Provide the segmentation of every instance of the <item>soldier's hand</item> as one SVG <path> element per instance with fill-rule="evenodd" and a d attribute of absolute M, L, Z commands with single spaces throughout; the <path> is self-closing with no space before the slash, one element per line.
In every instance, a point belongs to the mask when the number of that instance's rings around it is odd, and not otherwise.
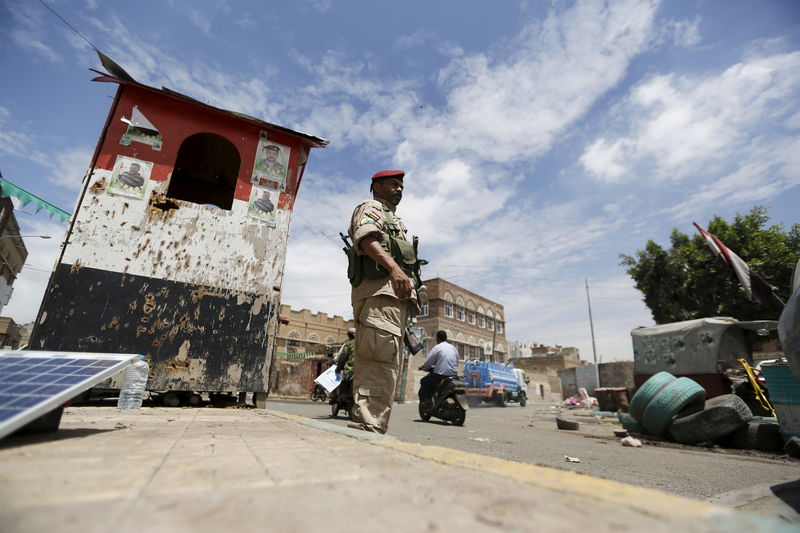
<path fill-rule="evenodd" d="M 391 270 L 390 277 L 392 287 L 398 299 L 402 301 L 407 300 L 411 297 L 413 286 L 412 280 L 399 268 Z"/>

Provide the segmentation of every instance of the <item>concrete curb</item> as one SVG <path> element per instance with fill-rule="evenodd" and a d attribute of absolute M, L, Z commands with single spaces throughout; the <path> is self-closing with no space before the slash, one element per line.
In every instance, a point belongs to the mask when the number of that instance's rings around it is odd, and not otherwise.
<path fill-rule="evenodd" d="M 797 533 L 797 526 L 771 516 L 757 515 L 708 502 L 690 499 L 682 496 L 565 470 L 502 459 L 443 447 L 406 442 L 387 435 L 373 434 L 304 417 L 265 409 L 264 413 L 315 428 L 347 435 L 384 448 L 441 464 L 494 475 L 551 491 L 585 498 L 592 501 L 615 505 L 624 505 L 646 515 L 692 518 L 713 523 L 715 531 L 740 531 L 772 533 Z"/>

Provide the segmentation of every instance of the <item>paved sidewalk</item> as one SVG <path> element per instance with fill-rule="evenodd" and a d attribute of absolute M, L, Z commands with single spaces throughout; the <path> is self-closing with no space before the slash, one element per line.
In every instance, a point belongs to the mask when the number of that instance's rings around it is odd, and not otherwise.
<path fill-rule="evenodd" d="M 181 409 L 147 408 L 125 412 L 111 407 L 66 408 L 59 432 L 0 440 L 0 532 L 62 532 L 284 531 L 502 531 L 687 531 L 792 531 L 796 529 L 772 518 L 733 511 L 728 508 L 557 469 L 536 466 L 442 448 L 409 443 L 272 411 L 232 409 Z"/>

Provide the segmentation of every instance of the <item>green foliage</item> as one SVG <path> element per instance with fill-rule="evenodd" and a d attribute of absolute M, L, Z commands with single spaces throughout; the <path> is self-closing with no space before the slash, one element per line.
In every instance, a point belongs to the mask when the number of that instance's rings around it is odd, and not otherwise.
<path fill-rule="evenodd" d="M 670 238 L 671 246 L 666 250 L 652 240 L 648 241 L 643 250 L 637 250 L 634 257 L 620 254 L 622 264 L 636 283 L 636 287 L 644 296 L 644 300 L 657 324 L 716 316 L 730 316 L 740 320 L 777 319 L 783 307 L 775 300 L 762 304 L 750 302 L 739 281 L 721 259 L 713 254 L 703 238 L 697 233 L 691 237 L 673 228 Z M 715 216 L 705 228 L 715 235 L 769 283 L 780 298 L 786 300 L 791 276 L 800 255 L 800 224 L 793 224 L 788 232 L 779 224 L 768 227 L 767 207 L 756 206 L 746 215 L 737 214 L 731 223 Z"/>

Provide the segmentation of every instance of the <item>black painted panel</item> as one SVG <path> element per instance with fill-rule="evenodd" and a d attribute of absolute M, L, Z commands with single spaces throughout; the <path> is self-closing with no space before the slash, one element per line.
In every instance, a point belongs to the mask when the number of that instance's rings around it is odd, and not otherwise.
<path fill-rule="evenodd" d="M 268 326 L 273 310 L 269 305 L 262 306 L 258 314 L 251 314 L 255 294 L 245 294 L 167 280 L 87 268 L 72 269 L 69 265 L 60 264 L 56 270 L 40 316 L 44 319 L 34 326 L 29 347 L 35 350 L 122 353 L 139 353 L 145 355 L 151 368 L 148 390 L 238 391 L 265 392 L 267 388 L 268 352 Z"/>

